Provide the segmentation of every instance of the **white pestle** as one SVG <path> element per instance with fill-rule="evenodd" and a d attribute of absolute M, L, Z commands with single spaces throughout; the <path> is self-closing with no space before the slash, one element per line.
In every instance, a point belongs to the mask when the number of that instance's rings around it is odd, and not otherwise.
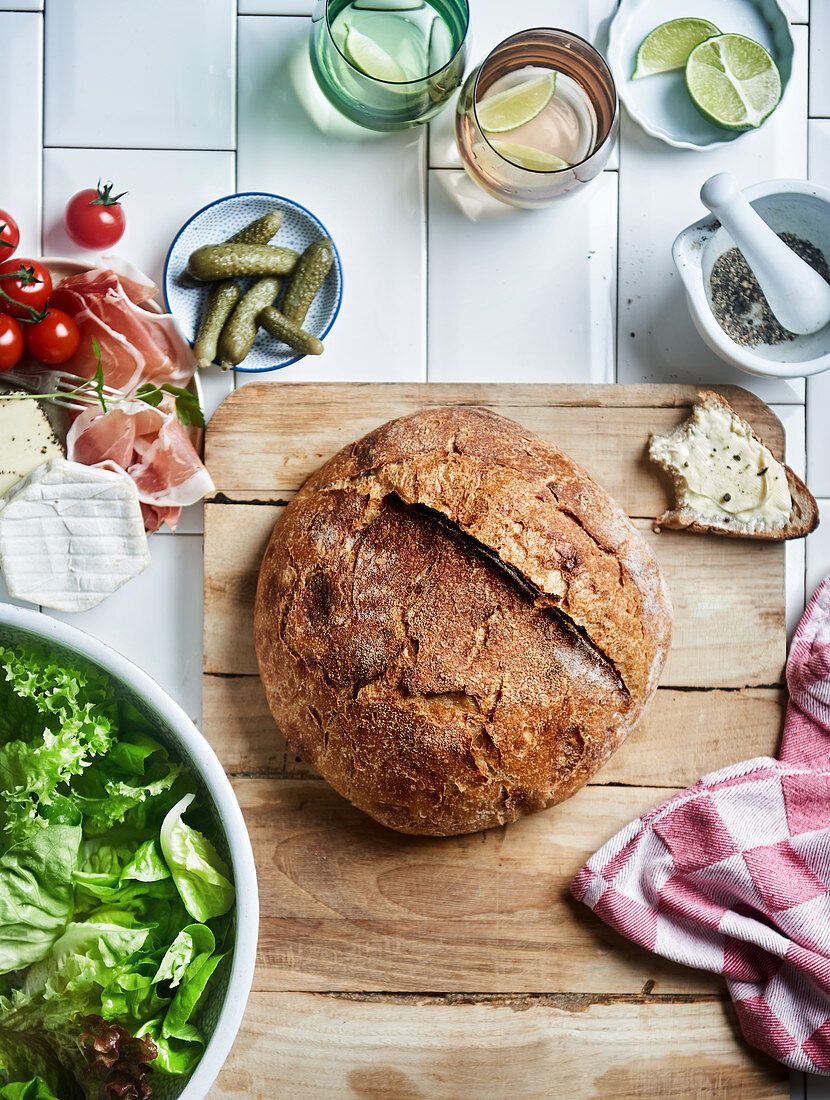
<path fill-rule="evenodd" d="M 812 268 L 786 245 L 745 199 L 733 176 L 728 173 L 720 173 L 707 180 L 700 191 L 701 200 L 717 218 L 739 248 L 758 281 L 772 312 L 783 327 L 793 333 L 806 335 L 817 332 L 830 322 L 830 285 Z"/>

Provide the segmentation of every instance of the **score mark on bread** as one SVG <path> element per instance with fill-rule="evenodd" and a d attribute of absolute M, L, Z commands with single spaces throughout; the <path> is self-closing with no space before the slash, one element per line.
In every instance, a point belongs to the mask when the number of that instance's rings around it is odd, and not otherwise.
<path fill-rule="evenodd" d="M 675 493 L 675 507 L 656 520 L 659 527 L 718 533 L 734 536 L 782 540 L 805 536 L 818 525 L 819 515 L 816 501 L 805 485 L 789 467 L 776 460 L 769 449 L 746 421 L 742 419 L 721 395 L 708 391 L 700 394 L 689 418 L 670 432 L 652 435 L 649 445 L 650 458 L 671 476 Z"/>
<path fill-rule="evenodd" d="M 309 478 L 276 525 L 261 567 L 255 607 L 255 644 L 268 702 L 291 747 L 355 805 L 389 827 L 413 834 L 452 835 L 500 825 L 560 801 L 580 788 L 630 732 L 654 692 L 670 645 L 671 607 L 660 568 L 641 536 L 609 495 L 559 449 L 517 424 L 481 408 L 437 408 L 391 421 L 343 450 Z"/>

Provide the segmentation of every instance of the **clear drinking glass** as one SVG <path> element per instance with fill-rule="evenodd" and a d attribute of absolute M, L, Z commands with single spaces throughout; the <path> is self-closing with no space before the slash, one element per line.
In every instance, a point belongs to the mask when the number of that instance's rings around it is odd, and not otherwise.
<path fill-rule="evenodd" d="M 606 61 L 589 43 L 574 33 L 552 28 L 537 28 L 517 33 L 499 44 L 467 79 L 459 96 L 456 118 L 456 139 L 467 174 L 484 190 L 501 201 L 518 207 L 533 208 L 547 205 L 585 185 L 604 168 L 617 139 L 619 124 L 619 103 L 614 82 Z M 497 132 L 485 130 L 478 115 L 489 98 L 522 86 L 526 88 L 532 80 L 542 89 L 541 98 L 525 112 L 529 113 L 545 99 L 544 87 L 555 87 L 551 100 L 534 116 L 517 127 L 507 128 L 504 117 L 496 122 Z"/>
<path fill-rule="evenodd" d="M 310 49 L 311 67 L 320 89 L 335 108 L 358 125 L 376 131 L 395 131 L 425 122 L 439 112 L 462 81 L 466 58 L 465 43 L 469 19 L 468 0 L 319 0 L 312 18 Z"/>

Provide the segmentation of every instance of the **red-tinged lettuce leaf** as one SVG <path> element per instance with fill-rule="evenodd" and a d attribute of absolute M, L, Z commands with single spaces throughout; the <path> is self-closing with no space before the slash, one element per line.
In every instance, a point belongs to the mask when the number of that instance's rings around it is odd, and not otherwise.
<path fill-rule="evenodd" d="M 146 1080 L 148 1069 L 159 1053 L 157 1047 L 150 1035 L 133 1036 L 120 1025 L 103 1020 L 100 1016 L 90 1015 L 79 1020 L 82 1028 L 78 1044 L 87 1064 L 80 1078 L 91 1100 L 146 1100 L 152 1091 Z"/>

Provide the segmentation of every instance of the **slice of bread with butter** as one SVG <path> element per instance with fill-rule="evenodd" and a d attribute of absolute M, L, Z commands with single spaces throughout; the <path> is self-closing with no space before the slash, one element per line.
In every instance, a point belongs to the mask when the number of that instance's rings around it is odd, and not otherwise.
<path fill-rule="evenodd" d="M 689 418 L 672 431 L 652 434 L 649 445 L 649 457 L 670 475 L 675 490 L 675 506 L 657 519 L 657 527 L 724 534 L 730 536 L 781 540 L 804 537 L 818 526 L 819 514 L 815 499 L 806 486 L 790 468 L 779 461 L 746 421 L 717 393 L 707 391 L 700 394 Z"/>

